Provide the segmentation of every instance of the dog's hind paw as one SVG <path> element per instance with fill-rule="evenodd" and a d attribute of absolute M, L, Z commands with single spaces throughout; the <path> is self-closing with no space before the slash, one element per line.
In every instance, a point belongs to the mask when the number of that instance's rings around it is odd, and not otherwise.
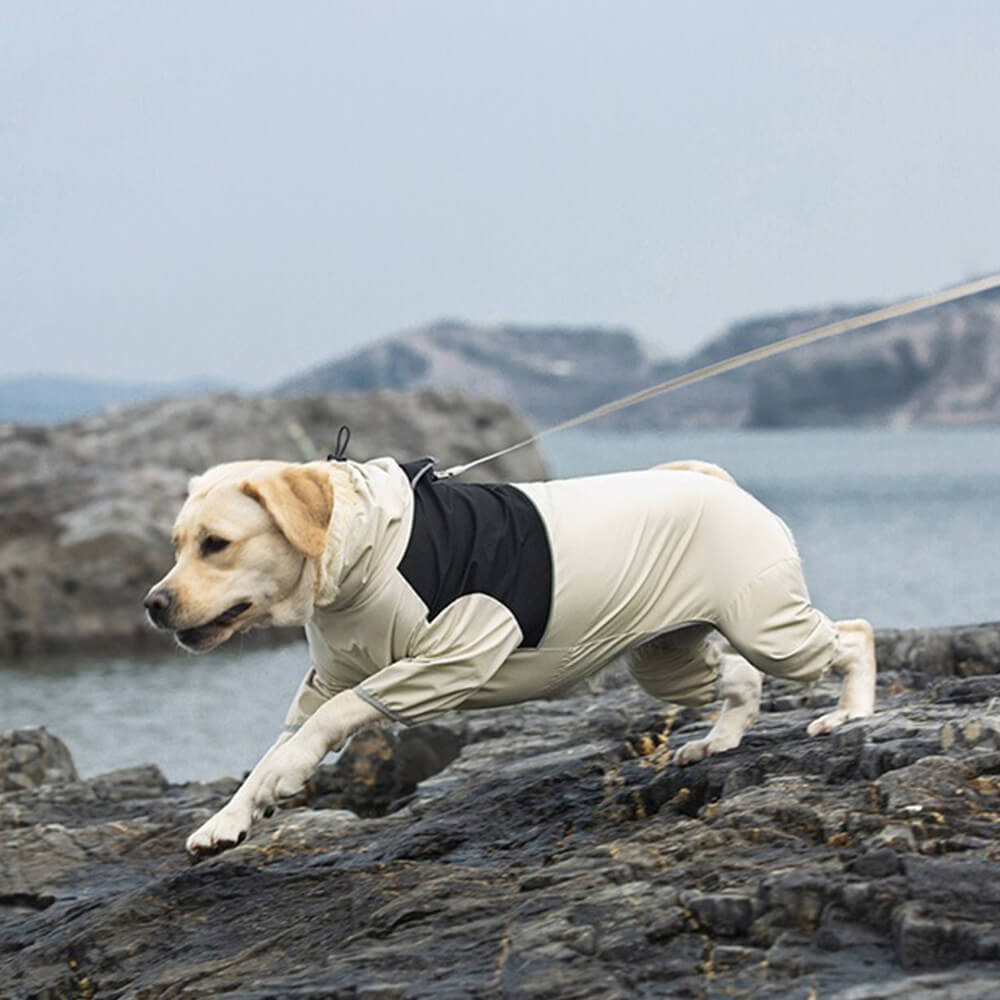
<path fill-rule="evenodd" d="M 250 812 L 242 809 L 234 809 L 228 805 L 213 816 L 187 838 L 186 848 L 189 853 L 198 857 L 211 855 L 236 846 L 246 839 L 251 826 L 252 818 Z"/>
<path fill-rule="evenodd" d="M 814 720 L 807 728 L 808 735 L 813 737 L 830 733 L 849 720 L 869 717 L 874 714 L 877 664 L 873 629 L 867 621 L 859 619 L 836 622 L 839 641 L 838 654 L 833 666 L 843 676 L 842 687 L 837 708 Z"/>
<path fill-rule="evenodd" d="M 850 718 L 847 710 L 838 708 L 812 721 L 807 728 L 807 732 L 810 737 L 814 737 L 827 734 L 842 726 Z"/>
<path fill-rule="evenodd" d="M 733 738 L 721 738 L 712 734 L 704 738 L 690 741 L 679 748 L 674 755 L 674 761 L 680 766 L 685 766 L 702 760 L 708 757 L 737 747 L 741 740 L 742 732 Z"/>
<path fill-rule="evenodd" d="M 715 724 L 704 738 L 693 740 L 680 747 L 673 758 L 678 765 L 684 766 L 735 748 L 739 746 L 746 731 L 757 717 L 760 703 L 762 680 L 761 674 L 740 656 L 731 654 L 724 656 L 720 672 L 719 691 L 723 704 Z"/>

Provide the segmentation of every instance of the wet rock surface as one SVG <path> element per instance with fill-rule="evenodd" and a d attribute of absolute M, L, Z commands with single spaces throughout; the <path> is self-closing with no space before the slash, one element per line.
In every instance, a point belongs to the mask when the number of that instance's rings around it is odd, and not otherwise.
<path fill-rule="evenodd" d="M 325 766 L 302 798 L 260 823 L 247 843 L 219 857 L 191 864 L 183 855 L 183 837 L 233 792 L 235 779 L 171 786 L 152 765 L 78 782 L 72 776 L 0 794 L 0 983 L 14 997 L 634 997 L 990 997 L 1000 989 L 1000 753 L 993 738 L 1000 695 L 1000 624 L 973 628 L 879 634 L 882 668 L 877 717 L 850 723 L 829 737 L 809 740 L 805 724 L 836 698 L 830 683 L 810 692 L 768 681 L 765 710 L 741 748 L 679 770 L 670 761 L 671 751 L 709 725 L 693 713 L 659 705 L 618 676 L 601 693 L 447 718 L 447 725 L 362 733 L 336 764 Z"/>

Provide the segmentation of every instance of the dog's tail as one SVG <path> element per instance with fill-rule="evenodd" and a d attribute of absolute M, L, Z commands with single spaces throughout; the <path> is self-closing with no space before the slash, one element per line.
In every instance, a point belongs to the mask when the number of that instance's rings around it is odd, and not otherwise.
<path fill-rule="evenodd" d="M 734 478 L 718 465 L 698 460 L 681 460 L 657 465 L 654 469 L 663 470 L 671 470 L 692 471 L 715 477 L 731 483 L 735 484 Z"/>

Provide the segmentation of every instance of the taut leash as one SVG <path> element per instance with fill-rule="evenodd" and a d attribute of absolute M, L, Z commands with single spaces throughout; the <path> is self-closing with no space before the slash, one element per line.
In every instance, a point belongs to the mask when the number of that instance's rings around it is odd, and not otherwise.
<path fill-rule="evenodd" d="M 435 475 L 439 479 L 451 478 L 564 430 L 579 426 L 660 395 L 824 339 L 923 311 L 1000 287 L 1000 273 L 998 273 L 842 320 L 776 341 L 681 375 L 607 403 L 537 433 L 530 437 L 468 463 L 451 467 Z"/>

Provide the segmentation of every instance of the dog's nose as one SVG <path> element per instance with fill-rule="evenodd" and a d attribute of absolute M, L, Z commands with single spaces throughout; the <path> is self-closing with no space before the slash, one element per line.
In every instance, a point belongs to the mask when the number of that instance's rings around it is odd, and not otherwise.
<path fill-rule="evenodd" d="M 143 602 L 151 622 L 158 627 L 166 627 L 166 616 L 172 602 L 172 593 L 168 590 L 153 590 L 146 597 Z"/>

